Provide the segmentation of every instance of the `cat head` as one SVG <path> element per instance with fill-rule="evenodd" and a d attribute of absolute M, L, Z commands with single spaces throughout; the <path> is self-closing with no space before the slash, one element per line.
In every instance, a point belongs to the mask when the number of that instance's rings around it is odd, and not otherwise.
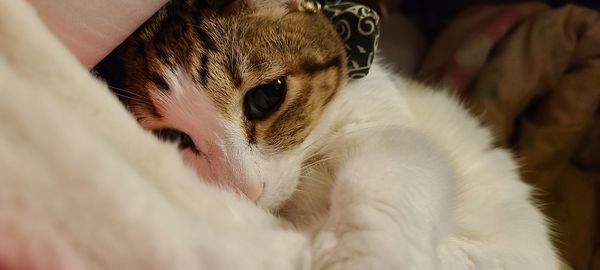
<path fill-rule="evenodd" d="M 311 143 L 306 140 L 327 105 L 346 81 L 346 56 L 342 41 L 327 17 L 306 9 L 304 3 L 294 0 L 238 0 L 225 3 L 200 1 L 173 1 L 161 10 L 122 45 L 99 66 L 100 73 L 111 73 L 116 76 L 107 76 L 108 81 L 143 127 L 154 132 L 158 137 L 177 143 L 186 162 L 206 180 L 225 187 L 234 188 L 267 209 L 275 209 L 295 191 L 307 147 Z"/>

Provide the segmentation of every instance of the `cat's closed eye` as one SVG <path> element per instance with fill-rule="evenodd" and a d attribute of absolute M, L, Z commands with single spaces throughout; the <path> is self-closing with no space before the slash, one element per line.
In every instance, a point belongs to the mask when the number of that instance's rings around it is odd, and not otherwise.
<path fill-rule="evenodd" d="M 183 132 L 173 129 L 159 129 L 153 131 L 154 135 L 158 137 L 161 140 L 169 142 L 177 143 L 179 150 L 190 150 L 196 154 L 200 154 L 200 152 L 193 141 L 189 135 Z"/>
<path fill-rule="evenodd" d="M 245 113 L 247 120 L 261 120 L 273 114 L 281 105 L 284 101 L 287 90 L 287 86 L 285 78 L 281 77 L 269 83 L 258 86 L 246 93 L 244 100 Z"/>

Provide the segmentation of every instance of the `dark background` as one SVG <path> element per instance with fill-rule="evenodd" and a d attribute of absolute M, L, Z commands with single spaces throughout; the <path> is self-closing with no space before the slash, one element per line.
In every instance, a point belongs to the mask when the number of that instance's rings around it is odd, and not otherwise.
<path fill-rule="evenodd" d="M 431 38 L 435 36 L 440 29 L 446 24 L 459 12 L 468 6 L 486 3 L 503 4 L 525 2 L 542 2 L 557 7 L 568 4 L 575 4 L 595 9 L 600 10 L 600 0 L 575 0 L 571 1 L 565 0 L 526 1 L 520 0 L 400 0 L 402 1 L 392 3 L 394 9 L 398 9 L 417 23 L 427 38 Z"/>

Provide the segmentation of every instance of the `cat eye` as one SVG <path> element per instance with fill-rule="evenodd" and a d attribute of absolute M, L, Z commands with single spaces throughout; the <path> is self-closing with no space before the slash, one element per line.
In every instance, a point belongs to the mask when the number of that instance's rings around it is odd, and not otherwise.
<path fill-rule="evenodd" d="M 197 154 L 200 153 L 190 136 L 183 132 L 173 129 L 160 129 L 152 131 L 155 136 L 164 141 L 170 142 L 177 143 L 178 148 L 181 150 L 190 150 Z"/>
<path fill-rule="evenodd" d="M 277 110 L 283 102 L 287 89 L 285 78 L 281 77 L 267 84 L 261 85 L 249 91 L 245 96 L 244 100 L 245 114 L 248 120 L 258 120 L 263 119 L 269 116 Z"/>

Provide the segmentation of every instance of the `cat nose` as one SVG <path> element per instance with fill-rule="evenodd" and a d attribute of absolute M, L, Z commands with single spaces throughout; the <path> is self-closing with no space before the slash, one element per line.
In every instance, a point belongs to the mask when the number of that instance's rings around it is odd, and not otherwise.
<path fill-rule="evenodd" d="M 242 189 L 243 192 L 247 198 L 251 201 L 255 203 L 259 202 L 258 201 L 261 197 L 264 191 L 265 183 L 264 181 L 255 181 L 257 182 L 248 181 L 244 187 Z"/>

